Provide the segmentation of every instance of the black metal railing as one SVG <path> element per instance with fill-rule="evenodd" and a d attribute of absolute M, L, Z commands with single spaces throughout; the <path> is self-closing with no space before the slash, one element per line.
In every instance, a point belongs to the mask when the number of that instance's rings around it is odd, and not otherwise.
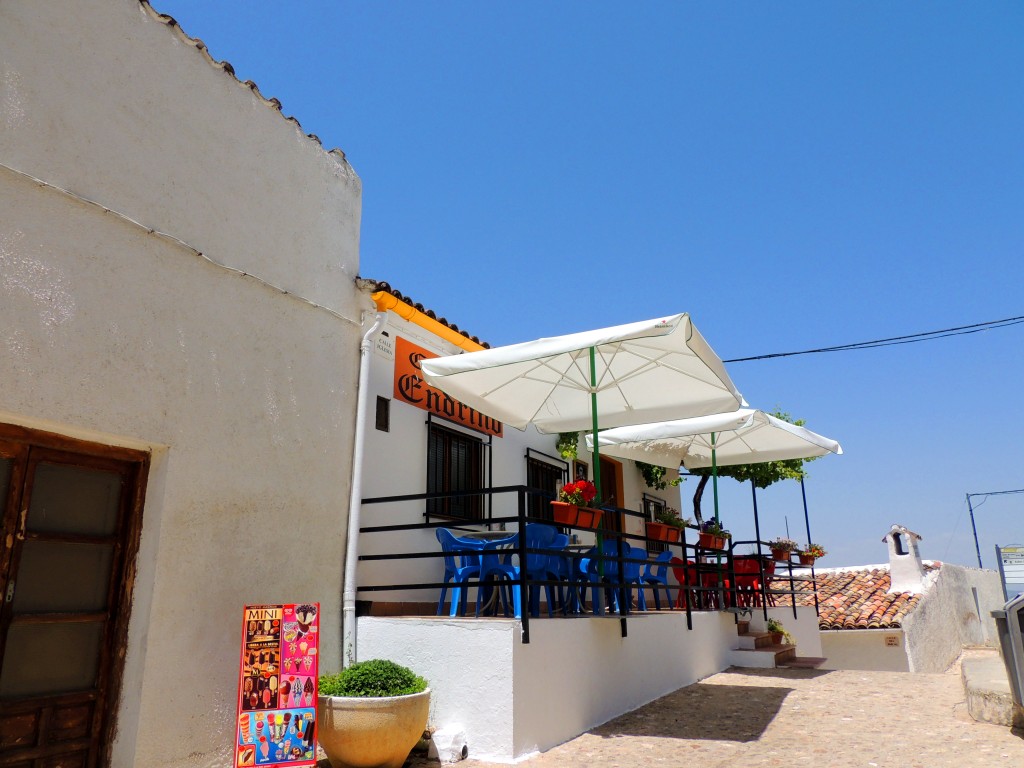
<path fill-rule="evenodd" d="M 527 548 L 526 536 L 519 536 L 516 548 L 508 553 L 519 558 L 519 578 L 503 582 L 521 593 L 522 642 L 529 643 L 530 619 L 529 601 L 530 587 L 559 587 L 577 591 L 580 604 L 585 607 L 587 592 L 596 586 L 588 579 L 570 577 L 569 581 L 529 578 L 525 567 L 529 555 L 557 555 L 573 562 L 572 574 L 579 573 L 578 562 L 584 558 L 597 563 L 598 574 L 618 572 L 617 580 L 602 575 L 596 585 L 597 605 L 591 604 L 591 612 L 601 613 L 617 593 L 618 612 L 610 615 L 619 616 L 623 638 L 627 636 L 627 619 L 631 611 L 632 589 L 660 589 L 675 597 L 667 608 L 680 608 L 685 611 L 688 630 L 693 628 L 692 611 L 697 610 L 720 610 L 737 607 L 752 595 L 739 587 L 735 566 L 735 546 L 742 544 L 756 544 L 758 555 L 765 543 L 755 541 L 731 542 L 725 550 L 712 550 L 688 540 L 688 531 L 697 531 L 693 526 L 682 529 L 679 542 L 664 542 L 668 547 L 677 550 L 680 556 L 674 564 L 659 562 L 647 552 L 650 541 L 646 535 L 596 528 L 555 524 L 564 531 L 593 533 L 599 541 L 615 541 L 618 547 L 611 553 L 604 547 L 584 551 Z M 532 496 L 551 498 L 550 492 L 522 485 L 453 493 L 426 493 L 364 498 L 363 506 L 421 504 L 433 498 L 474 496 L 489 497 L 488 507 L 492 507 L 494 496 L 515 496 L 515 514 L 490 516 L 484 519 L 438 519 L 432 514 L 425 522 L 362 526 L 359 533 L 369 536 L 389 536 L 387 551 L 360 555 L 359 561 L 437 560 L 451 554 L 432 547 L 429 551 L 397 551 L 398 534 L 442 528 L 466 532 L 483 529 L 524 532 L 529 523 L 552 524 L 550 520 L 528 515 L 527 499 Z M 765 611 L 776 595 L 793 594 L 795 616 L 796 583 L 807 579 L 792 575 L 792 563 L 789 569 L 787 590 L 778 589 L 777 579 L 766 580 L 766 557 L 759 560 L 760 588 L 758 599 Z M 648 563 L 655 567 L 663 565 L 684 576 L 680 583 L 648 584 L 624 581 L 626 563 L 638 567 L 642 579 Z M 434 580 L 403 583 L 359 584 L 359 594 L 422 590 L 440 590 L 452 584 Z M 601 508 L 604 514 L 646 520 L 645 513 L 607 505 Z M 608 567 L 615 562 L 619 568 Z"/>

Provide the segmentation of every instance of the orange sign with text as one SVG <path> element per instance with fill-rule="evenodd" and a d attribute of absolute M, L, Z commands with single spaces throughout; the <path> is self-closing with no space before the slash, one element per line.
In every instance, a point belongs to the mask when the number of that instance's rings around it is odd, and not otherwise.
<path fill-rule="evenodd" d="M 399 336 L 396 340 L 394 386 L 394 398 L 398 400 L 428 411 L 438 416 L 485 434 L 501 437 L 503 433 L 503 424 L 450 397 L 444 393 L 427 385 L 422 375 L 419 364 L 421 360 L 438 356 Z"/>

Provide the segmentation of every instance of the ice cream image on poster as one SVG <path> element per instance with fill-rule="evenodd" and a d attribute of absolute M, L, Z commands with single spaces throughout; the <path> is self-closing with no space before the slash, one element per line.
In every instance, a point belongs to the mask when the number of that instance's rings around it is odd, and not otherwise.
<path fill-rule="evenodd" d="M 238 695 L 238 713 L 234 768 L 245 766 L 294 766 L 304 768 L 315 766 L 316 705 L 319 633 L 319 604 L 293 604 L 245 606 L 244 612 Z"/>

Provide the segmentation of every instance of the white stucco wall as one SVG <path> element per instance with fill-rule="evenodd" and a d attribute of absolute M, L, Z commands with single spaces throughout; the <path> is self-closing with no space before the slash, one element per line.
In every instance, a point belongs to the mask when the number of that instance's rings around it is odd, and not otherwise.
<path fill-rule="evenodd" d="M 944 563 L 933 585 L 922 597 L 918 605 L 905 619 L 904 626 L 910 672 L 943 672 L 957 657 L 965 645 L 995 645 L 999 642 L 990 612 L 1003 606 L 1001 583 L 997 572 Z"/>
<path fill-rule="evenodd" d="M 470 758 L 508 762 L 552 747 L 618 715 L 726 668 L 727 654 L 737 635 L 732 616 L 722 613 L 694 613 L 694 630 L 687 631 L 685 613 L 630 617 L 627 638 L 621 636 L 619 620 L 594 618 L 535 620 L 530 623 L 531 643 L 521 643 L 521 623 L 512 620 L 438 619 L 367 617 L 359 618 L 359 659 L 388 658 L 407 666 L 428 680 L 432 690 L 430 724 L 437 727 L 460 725 L 466 730 Z"/>
<path fill-rule="evenodd" d="M 324 666 L 339 664 L 340 599 L 360 330 L 357 325 L 208 263 L 187 249 L 0 168 L 0 420 L 153 450 L 112 765 L 116 766 L 222 766 L 229 763 L 237 694 L 238 624 L 243 603 L 321 601 Z M 11 0 L 0 5 L 0 162 L 94 200 L 181 239 L 215 259 L 322 303 L 358 323 L 364 302 L 352 283 L 358 267 L 360 180 L 339 154 L 330 154 L 134 0 L 81 0 L 71 5 Z"/>
<path fill-rule="evenodd" d="M 821 640 L 817 615 L 813 607 L 797 607 L 796 611 L 797 615 L 794 619 L 793 607 L 768 607 L 768 617 L 778 620 L 792 637 L 797 647 L 797 654 L 802 657 L 810 657 L 819 658 L 823 656 Z M 750 628 L 755 631 L 765 631 L 766 622 L 763 613 L 759 610 L 754 610 L 750 618 Z"/>
<path fill-rule="evenodd" d="M 905 672 L 910 671 L 903 629 L 864 629 L 862 630 L 822 630 L 820 634 L 822 654 L 826 661 L 821 668 Z"/>

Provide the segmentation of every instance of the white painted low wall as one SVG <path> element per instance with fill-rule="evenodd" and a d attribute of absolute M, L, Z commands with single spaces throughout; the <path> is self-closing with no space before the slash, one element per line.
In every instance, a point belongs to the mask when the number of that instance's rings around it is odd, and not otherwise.
<path fill-rule="evenodd" d="M 687 630 L 685 613 L 630 617 L 627 638 L 621 637 L 619 620 L 612 618 L 532 620 L 530 644 L 521 643 L 521 625 L 517 620 L 360 617 L 358 659 L 390 658 L 427 677 L 433 690 L 430 723 L 437 727 L 460 724 L 466 729 L 470 757 L 506 763 L 550 748 L 616 716 L 726 668 L 728 650 L 737 643 L 733 617 L 722 613 L 694 613 L 692 631 Z"/>
<path fill-rule="evenodd" d="M 906 650 L 904 633 L 902 629 L 864 629 L 862 630 L 824 630 L 820 632 L 822 652 L 827 661 L 821 667 L 827 669 L 840 669 L 908 672 L 910 668 Z"/>

